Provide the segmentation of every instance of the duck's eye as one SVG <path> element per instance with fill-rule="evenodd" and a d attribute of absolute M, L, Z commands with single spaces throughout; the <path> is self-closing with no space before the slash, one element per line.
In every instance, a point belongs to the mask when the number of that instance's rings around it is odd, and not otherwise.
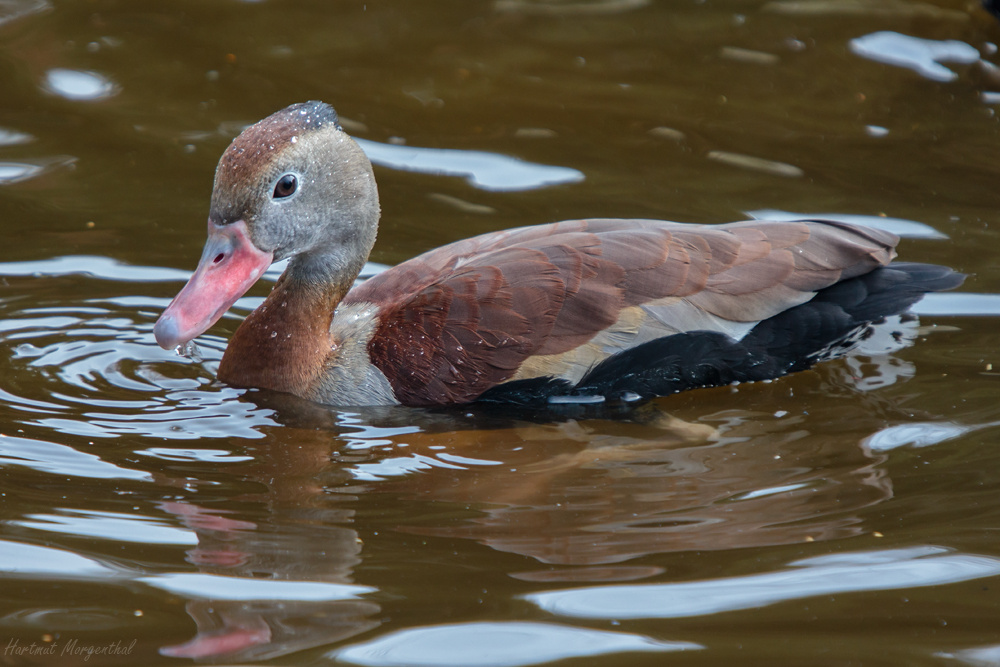
<path fill-rule="evenodd" d="M 295 193 L 297 186 L 297 179 L 295 175 L 291 174 L 285 174 L 279 178 L 275 186 L 272 198 L 279 199 L 288 197 Z"/>

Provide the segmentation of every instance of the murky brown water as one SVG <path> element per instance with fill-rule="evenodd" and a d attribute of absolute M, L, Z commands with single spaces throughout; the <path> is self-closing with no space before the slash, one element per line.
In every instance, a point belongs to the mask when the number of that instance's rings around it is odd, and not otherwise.
<path fill-rule="evenodd" d="M 0 436 L 0 663 L 25 665 L 230 663 L 493 666 L 540 664 L 980 665 L 1000 663 L 1000 354 L 998 244 L 1000 23 L 970 3 L 830 0 L 659 2 L 652 0 L 379 0 L 367 2 L 152 2 L 0 0 Z M 338 411 L 224 387 L 213 376 L 229 333 L 268 288 L 261 285 L 200 343 L 200 359 L 183 359 L 154 345 L 151 324 L 198 259 L 215 161 L 238 129 L 290 103 L 310 99 L 332 102 L 375 161 L 385 213 L 373 261 L 391 265 L 425 249 L 482 231 L 573 217 L 632 216 L 721 223 L 759 211 L 860 215 L 904 232 L 904 258 L 948 264 L 972 275 L 960 292 L 922 303 L 918 344 L 894 353 L 862 355 L 776 382 L 679 394 L 619 420 L 576 414 L 559 423 L 530 423 L 495 414 L 399 410 Z"/>

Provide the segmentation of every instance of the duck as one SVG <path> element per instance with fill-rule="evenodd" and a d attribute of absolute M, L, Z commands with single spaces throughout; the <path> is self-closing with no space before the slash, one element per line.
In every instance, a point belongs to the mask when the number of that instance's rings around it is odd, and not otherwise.
<path fill-rule="evenodd" d="M 778 378 L 844 353 L 875 324 L 904 313 L 927 293 L 958 287 L 964 276 L 944 266 L 894 261 L 899 237 L 887 231 L 823 219 L 696 224 L 644 219 L 582 219 L 505 229 L 450 243 L 403 262 L 353 287 L 375 244 L 380 216 L 379 196 L 371 163 L 326 102 L 295 103 L 244 129 L 223 153 L 215 173 L 204 249 L 195 272 L 153 325 L 156 341 L 165 349 L 178 349 L 211 327 L 277 260 L 290 260 L 268 296 L 235 330 L 218 366 L 217 379 L 232 386 L 283 392 L 331 406 L 400 405 L 431 408 L 476 403 L 544 406 L 565 403 L 630 404 L 690 389 Z"/>

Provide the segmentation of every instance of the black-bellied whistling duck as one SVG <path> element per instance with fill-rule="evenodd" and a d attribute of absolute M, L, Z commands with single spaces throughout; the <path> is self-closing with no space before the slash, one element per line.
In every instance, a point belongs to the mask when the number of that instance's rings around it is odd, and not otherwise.
<path fill-rule="evenodd" d="M 376 183 L 368 158 L 338 124 L 334 109 L 318 101 L 289 106 L 243 131 L 224 152 L 216 172 L 208 224 L 208 240 L 196 272 L 155 324 L 155 339 L 167 349 L 186 343 L 210 327 L 276 260 L 292 259 L 267 299 L 236 330 L 220 364 L 217 376 L 230 385 L 278 390 L 335 406 L 394 404 L 433 406 L 479 401 L 546 402 L 630 401 L 697 387 L 773 378 L 808 367 L 843 345 L 869 323 L 905 310 L 927 292 L 959 286 L 963 277 L 942 266 L 890 263 L 898 238 L 889 232 L 826 221 L 765 222 L 700 225 L 647 220 L 589 219 L 499 231 L 450 244 L 411 259 L 350 289 L 374 245 L 380 211 Z"/>

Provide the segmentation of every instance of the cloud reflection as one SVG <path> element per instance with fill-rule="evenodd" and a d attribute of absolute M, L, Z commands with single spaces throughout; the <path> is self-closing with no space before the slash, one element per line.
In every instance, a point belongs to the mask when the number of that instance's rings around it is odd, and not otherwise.
<path fill-rule="evenodd" d="M 479 622 L 413 628 L 381 636 L 369 642 L 354 645 L 329 653 L 330 657 L 340 662 L 377 667 L 517 667 L 567 659 L 628 652 L 663 652 L 704 648 L 696 643 L 663 641 L 628 633 L 602 631 L 543 623 L 519 622 Z"/>
<path fill-rule="evenodd" d="M 95 72 L 61 68 L 53 68 L 46 73 L 44 87 L 48 92 L 70 100 L 79 101 L 93 101 L 115 96 L 119 91 L 119 87 L 103 75 Z"/>
<path fill-rule="evenodd" d="M 486 190 L 502 191 L 525 190 L 560 184 L 572 183 L 584 180 L 584 174 L 578 170 L 566 167 L 537 164 L 500 154 L 490 152 L 391 145 L 356 138 L 357 143 L 362 147 L 371 162 L 377 165 L 400 170 L 439 175 L 465 177 L 471 185 Z"/>
<path fill-rule="evenodd" d="M 760 607 L 786 601 L 824 595 L 902 589 L 955 583 L 1000 575 L 1000 558 L 958 553 L 942 547 L 923 546 L 902 549 L 835 554 L 791 562 L 787 569 L 775 572 L 678 583 L 595 587 L 530 594 L 524 598 L 550 613 L 579 618 L 610 619 L 685 618 Z"/>
<path fill-rule="evenodd" d="M 849 49 L 857 55 L 878 62 L 912 70 L 932 81 L 947 82 L 959 78 L 957 73 L 940 64 L 942 62 L 950 62 L 962 64 L 972 64 L 980 59 L 979 51 L 967 43 L 956 40 L 936 40 L 924 39 L 889 31 L 880 31 L 850 40 Z"/>

